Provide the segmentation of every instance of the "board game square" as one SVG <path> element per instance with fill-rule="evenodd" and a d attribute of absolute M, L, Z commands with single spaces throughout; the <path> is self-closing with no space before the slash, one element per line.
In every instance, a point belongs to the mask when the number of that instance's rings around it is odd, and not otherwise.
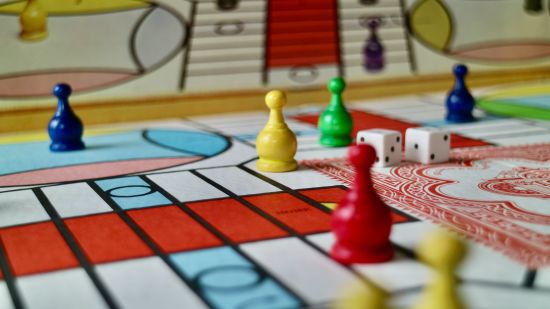
<path fill-rule="evenodd" d="M 390 261 L 384 263 L 368 264 L 355 264 L 351 267 L 363 275 L 370 281 L 374 283 L 388 292 L 396 292 L 400 290 L 417 288 L 425 285 L 429 279 L 429 268 L 423 264 L 413 259 L 404 256 L 397 252 L 396 256 Z M 333 245 L 335 239 L 333 233 L 323 233 L 308 236 L 307 239 L 312 242 L 323 250 L 328 253 Z"/>
<path fill-rule="evenodd" d="M 172 203 L 163 195 L 157 191 L 141 178 L 137 176 L 130 177 L 124 177 L 101 180 L 95 182 L 102 190 L 106 192 L 115 203 L 122 209 L 130 209 L 164 205 L 169 205 Z"/>
<path fill-rule="evenodd" d="M 186 202 L 226 197 L 227 195 L 198 177 L 187 171 L 179 172 L 149 175 L 146 176 L 181 202 Z"/>
<path fill-rule="evenodd" d="M 248 201 L 279 221 L 301 234 L 307 234 L 317 232 L 330 231 L 330 225 L 331 215 L 287 193 L 274 193 L 270 194 L 243 197 Z"/>
<path fill-rule="evenodd" d="M 10 294 L 5 281 L 0 281 L 0 308 L 4 308 L 9 309 L 14 308 L 14 306 L 12 302 Z"/>
<path fill-rule="evenodd" d="M 155 241 L 164 252 L 172 252 L 210 247 L 220 245 L 223 243 L 207 229 L 176 206 L 164 206 L 159 207 L 128 211 L 128 215 Z"/>
<path fill-rule="evenodd" d="M 52 222 L 45 222 L 7 228 L 0 230 L 0 236 L 8 258 L 13 273 L 18 276 L 61 269 L 75 267 L 79 265 L 74 255 Z"/>
<path fill-rule="evenodd" d="M 190 203 L 187 205 L 195 212 L 202 217 L 215 228 L 224 234 L 232 241 L 237 243 L 286 236 L 287 233 L 263 217 L 249 209 L 244 205 L 233 199 L 220 199 L 216 200 Z"/>
<path fill-rule="evenodd" d="M 239 253 L 230 247 L 219 247 L 210 249 L 174 254 L 169 257 L 181 272 L 190 280 L 197 283 L 200 290 L 204 292 L 204 296 L 212 303 L 215 308 L 225 309 L 246 307 L 247 304 L 254 304 L 259 298 L 263 301 L 257 303 L 259 307 L 274 308 L 297 308 L 301 305 L 298 300 L 271 278 L 268 274 L 264 274 L 253 264 Z"/>
<path fill-rule="evenodd" d="M 338 186 L 339 187 L 333 187 L 313 189 L 307 189 L 298 191 L 299 193 L 312 199 L 320 203 L 329 209 L 333 210 L 343 198 L 345 195 L 346 189 L 342 187 Z M 412 221 L 417 220 L 393 208 L 391 208 L 391 214 L 393 223 L 400 223 Z"/>
<path fill-rule="evenodd" d="M 82 268 L 73 269 L 22 277 L 18 278 L 17 285 L 21 292 L 25 305 L 30 308 L 67 308 L 94 309 L 109 308 L 94 285 Z"/>
<path fill-rule="evenodd" d="M 49 220 L 49 217 L 39 201 L 31 190 L 23 190 L 19 191 L 0 193 L 0 227 L 4 227 L 9 226 L 23 224 L 40 221 Z"/>
<path fill-rule="evenodd" d="M 208 308 L 195 292 L 194 292 L 178 277 L 176 273 L 169 268 L 160 258 L 156 257 L 151 257 L 136 259 L 104 264 L 97 266 L 97 270 L 98 274 L 116 301 L 122 308 L 141 309 L 165 309 L 182 308 L 204 309 Z"/>
<path fill-rule="evenodd" d="M 113 261 L 140 257 L 152 255 L 152 250 L 148 247 L 144 243 L 117 214 L 101 214 L 91 216 L 68 219 L 65 220 L 66 225 L 73 234 L 87 256 L 92 263 L 101 263 Z"/>
<path fill-rule="evenodd" d="M 69 184 L 42 188 L 42 190 L 61 218 L 94 214 L 113 211 L 112 209 L 87 183 L 75 183 Z"/>
<path fill-rule="evenodd" d="M 202 174 L 228 189 L 230 191 L 238 195 L 247 195 L 263 193 L 280 191 L 280 189 L 248 173 L 237 167 L 222 167 L 220 168 L 205 169 L 198 171 Z"/>

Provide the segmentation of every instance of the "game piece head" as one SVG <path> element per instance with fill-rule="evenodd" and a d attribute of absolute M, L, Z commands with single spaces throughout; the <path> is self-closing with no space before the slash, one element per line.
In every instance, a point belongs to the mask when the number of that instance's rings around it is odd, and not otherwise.
<path fill-rule="evenodd" d="M 373 5 L 378 3 L 378 0 L 360 0 L 359 2 L 364 5 Z"/>
<path fill-rule="evenodd" d="M 543 1 L 541 0 L 525 0 L 524 3 L 524 8 L 527 13 L 532 14 L 537 14 L 542 12 L 543 10 Z"/>
<path fill-rule="evenodd" d="M 218 0 L 216 1 L 217 3 L 218 9 L 224 11 L 233 10 L 237 8 L 239 0 Z"/>
<path fill-rule="evenodd" d="M 463 259 L 466 253 L 466 246 L 462 240 L 446 231 L 442 230 L 436 230 L 426 235 L 421 241 L 417 250 L 417 254 L 420 259 L 436 269 L 448 269 L 452 270 L 456 268 Z"/>
<path fill-rule="evenodd" d="M 340 77 L 335 77 L 330 80 L 328 84 L 328 89 L 331 93 L 336 94 L 341 94 L 345 88 L 346 86 L 344 79 Z"/>
<path fill-rule="evenodd" d="M 366 144 L 358 144 L 360 145 L 351 146 L 348 151 L 348 159 L 351 164 L 357 169 L 363 169 L 370 168 L 373 164 L 375 160 L 376 156 L 376 152 L 374 148 L 370 145 Z"/>
<path fill-rule="evenodd" d="M 71 87 L 67 84 L 63 83 L 58 83 L 60 84 L 55 85 L 53 89 L 53 95 L 62 100 L 65 99 L 66 99 L 71 95 L 72 91 Z"/>
<path fill-rule="evenodd" d="M 383 309 L 387 308 L 386 303 L 389 296 L 387 292 L 376 286 L 370 284 L 366 289 L 363 285 L 359 286 L 346 287 L 345 293 L 342 293 L 343 297 L 339 299 L 331 309 Z"/>
<path fill-rule="evenodd" d="M 454 75 L 458 78 L 466 76 L 468 73 L 468 69 L 466 65 L 462 64 L 456 64 L 453 69 L 453 71 Z"/>
<path fill-rule="evenodd" d="M 265 97 L 265 101 L 268 108 L 273 109 L 279 109 L 283 107 L 286 103 L 286 97 L 285 93 L 279 90 L 273 90 L 269 92 L 268 92 Z"/>
<path fill-rule="evenodd" d="M 381 18 L 379 17 L 372 17 L 368 19 L 368 23 L 367 24 L 369 29 L 374 30 L 375 30 L 380 26 L 381 22 Z"/>

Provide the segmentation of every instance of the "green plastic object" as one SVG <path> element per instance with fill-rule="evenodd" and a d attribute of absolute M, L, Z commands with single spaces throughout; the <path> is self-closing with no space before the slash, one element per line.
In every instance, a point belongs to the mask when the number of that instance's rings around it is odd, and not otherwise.
<path fill-rule="evenodd" d="M 521 118 L 544 120 L 550 120 L 550 110 L 538 107 L 526 105 L 520 105 L 516 103 L 507 102 L 504 100 L 500 101 L 480 99 L 476 103 L 476 107 L 481 109 L 493 115 L 510 117 Z"/>
<path fill-rule="evenodd" d="M 318 127 L 321 133 L 320 142 L 321 145 L 329 147 L 341 147 L 350 145 L 352 140 L 351 135 L 353 123 L 352 118 L 350 114 L 345 107 L 342 100 L 342 93 L 344 90 L 346 85 L 344 79 L 337 77 L 330 80 L 328 84 L 328 89 L 332 94 L 330 103 L 320 116 L 318 122 Z"/>

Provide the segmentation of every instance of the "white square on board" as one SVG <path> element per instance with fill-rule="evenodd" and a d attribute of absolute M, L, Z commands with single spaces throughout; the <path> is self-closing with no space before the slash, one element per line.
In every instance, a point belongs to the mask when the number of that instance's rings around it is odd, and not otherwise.
<path fill-rule="evenodd" d="M 542 268 L 538 268 L 535 281 L 535 286 L 539 288 L 550 288 L 550 266 Z"/>
<path fill-rule="evenodd" d="M 465 240 L 468 244 L 468 253 L 457 271 L 458 276 L 466 280 L 479 280 L 510 283 L 519 285 L 527 269 L 523 266 L 500 253 L 481 244 L 471 241 Z M 436 225 L 427 221 L 418 221 L 416 222 L 404 223 L 393 225 L 391 237 L 392 242 L 413 251 L 417 248 L 420 242 L 428 233 L 433 232 L 439 228 Z"/>
<path fill-rule="evenodd" d="M 147 177 L 180 201 L 184 202 L 204 200 L 217 198 L 226 197 L 227 195 L 200 178 L 194 175 L 190 172 L 185 171 L 183 172 L 179 172 L 148 175 Z"/>
<path fill-rule="evenodd" d="M 297 238 L 292 237 L 280 239 L 256 242 L 248 244 L 241 245 L 242 250 L 246 253 L 254 260 L 303 298 L 310 304 L 319 304 L 336 299 L 341 298 L 343 289 L 350 286 L 362 286 L 358 278 L 350 271 Z"/>
<path fill-rule="evenodd" d="M 0 281 L 0 308 L 7 309 L 9 309 L 14 308 L 9 292 L 9 291 L 5 282 L 6 281 Z"/>
<path fill-rule="evenodd" d="M 191 289 L 158 257 L 150 257 L 148 258 L 137 259 L 100 265 L 97 270 L 102 280 L 109 289 L 117 302 L 124 308 L 141 309 L 146 309 L 153 308 L 157 309 L 190 308 L 199 309 L 207 307 Z"/>
<path fill-rule="evenodd" d="M 79 216 L 112 211 L 112 209 L 87 183 L 75 183 L 63 185 L 47 187 L 42 189 L 52 205 L 57 211 L 62 218 L 69 217 Z"/>
<path fill-rule="evenodd" d="M 0 194 L 0 227 L 3 227 L 28 223 L 48 220 L 50 219 L 48 215 L 37 198 L 31 190 L 23 190 L 19 191 L 15 191 L 3 193 Z"/>
<path fill-rule="evenodd" d="M 504 309 L 516 309 L 520 308 L 537 309 L 546 309 L 550 308 L 550 292 L 533 289 L 511 288 L 507 286 L 503 286 L 487 284 L 469 284 L 467 283 L 460 286 L 459 293 L 465 304 L 465 308 Z"/>
<path fill-rule="evenodd" d="M 44 309 L 57 308 L 99 309 L 108 307 L 102 297 L 82 268 L 74 269 L 59 271 L 43 274 L 21 277 L 16 281 L 23 297 L 23 302 L 30 308 Z"/>
<path fill-rule="evenodd" d="M 259 171 L 256 168 L 256 164 L 257 160 L 247 163 L 246 167 L 264 175 L 269 178 L 286 186 L 292 189 L 302 189 L 324 187 L 341 185 L 341 183 L 320 172 L 314 170 L 300 165 L 297 170 L 283 173 L 271 173 Z"/>
<path fill-rule="evenodd" d="M 475 240 L 471 241 L 467 240 L 468 248 L 467 254 L 456 272 L 459 277 L 465 280 L 474 280 L 507 283 L 518 286 L 523 282 L 525 275 L 528 271 L 527 267 L 513 260 L 504 254 L 486 246 L 480 243 L 476 243 Z"/>
<path fill-rule="evenodd" d="M 245 171 L 237 167 L 223 167 L 217 168 L 199 170 L 199 172 L 237 195 L 246 195 L 281 191 L 280 189 Z"/>
<path fill-rule="evenodd" d="M 369 281 L 373 282 L 385 290 L 391 293 L 399 290 L 415 288 L 423 286 L 427 283 L 430 278 L 430 269 L 423 264 L 415 260 L 402 256 L 397 255 L 392 260 L 384 263 L 366 264 L 354 264 L 352 267 L 367 278 Z M 323 233 L 309 236 L 306 238 L 327 252 L 329 252 L 335 240 L 333 233 Z"/>

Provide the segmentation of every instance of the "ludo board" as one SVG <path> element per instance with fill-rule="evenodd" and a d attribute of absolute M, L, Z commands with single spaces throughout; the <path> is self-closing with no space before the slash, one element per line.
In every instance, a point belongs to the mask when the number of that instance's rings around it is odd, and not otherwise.
<path fill-rule="evenodd" d="M 547 64 L 550 51 L 548 14 L 524 10 L 517 0 L 487 1 L 407 0 L 361 1 L 354 0 L 280 1 L 250 0 L 186 1 L 174 0 L 135 0 L 99 1 L 45 0 L 39 1 L 48 13 L 49 37 L 43 41 L 31 43 L 18 40 L 18 17 L 26 2 L 1 0 L 0 5 L 2 55 L 0 59 L 0 97 L 3 109 L 44 106 L 54 84 L 64 81 L 73 85 L 76 100 L 97 101 L 107 99 L 178 94 L 269 87 L 308 87 L 321 85 L 337 74 L 351 81 L 374 80 L 449 72 L 452 65 L 459 61 L 468 63 L 473 71 L 535 67 Z M 381 20 L 378 36 L 384 48 L 384 69 L 374 72 L 366 70 L 363 50 L 369 34 L 367 23 L 373 17 Z M 487 16 L 486 12 L 496 11 L 500 13 Z"/>
<path fill-rule="evenodd" d="M 256 171 L 255 137 L 267 120 L 266 113 L 233 114 L 87 129 L 85 152 L 49 154 L 46 135 L 4 135 L 0 140 L 0 154 L 3 159 L 0 180 L 0 270 L 0 308 L 327 308 L 348 290 L 375 284 L 391 293 L 394 307 L 408 309 L 431 279 L 430 268 L 415 258 L 414 249 L 424 234 L 439 225 L 467 239 L 470 253 L 458 272 L 461 296 L 470 308 L 549 308 L 550 302 L 549 218 L 550 128 L 549 123 L 487 116 L 477 110 L 478 122 L 454 125 L 443 122 L 443 95 L 426 95 L 350 105 L 356 130 L 377 127 L 404 131 L 407 127 L 428 125 L 448 128 L 453 131 L 451 161 L 429 166 L 403 162 L 397 167 L 373 169 L 375 190 L 392 209 L 394 223 L 391 238 L 397 258 L 382 264 L 344 266 L 333 261 L 327 253 L 334 239 L 330 231 L 330 213 L 345 193 L 354 173 L 344 159 L 346 148 L 328 149 L 318 145 L 319 134 L 314 124 L 321 108 L 314 106 L 287 111 L 287 122 L 298 136 L 300 168 L 296 172 L 277 174 Z"/>

